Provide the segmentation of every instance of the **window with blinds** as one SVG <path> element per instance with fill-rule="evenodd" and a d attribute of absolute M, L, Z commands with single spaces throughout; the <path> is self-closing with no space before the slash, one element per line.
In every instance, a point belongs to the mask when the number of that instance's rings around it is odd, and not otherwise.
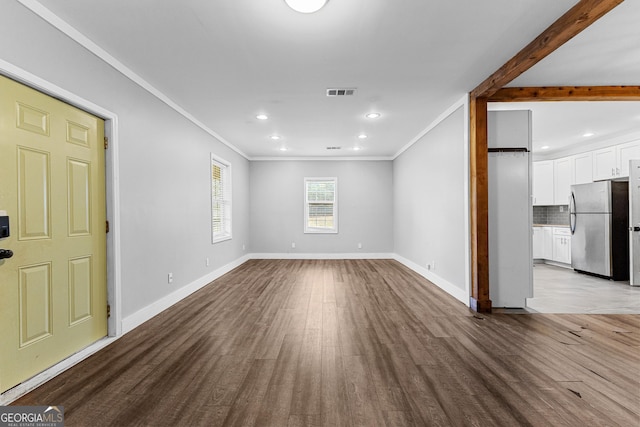
<path fill-rule="evenodd" d="M 212 199 L 212 243 L 215 243 L 226 240 L 231 239 L 232 235 L 231 196 L 231 165 L 227 162 L 211 154 L 211 177 Z"/>
<path fill-rule="evenodd" d="M 337 203 L 337 178 L 305 178 L 305 226 L 304 233 L 338 233 Z"/>

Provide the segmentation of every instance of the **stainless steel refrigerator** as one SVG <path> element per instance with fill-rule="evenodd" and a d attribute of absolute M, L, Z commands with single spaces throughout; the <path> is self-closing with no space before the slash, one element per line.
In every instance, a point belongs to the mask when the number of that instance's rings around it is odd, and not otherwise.
<path fill-rule="evenodd" d="M 629 204 L 630 208 L 629 217 L 630 260 L 631 267 L 630 276 L 630 284 L 633 286 L 640 286 L 640 160 L 631 160 L 629 170 L 630 174 L 629 179 Z"/>
<path fill-rule="evenodd" d="M 602 276 L 616 281 L 629 280 L 629 201 L 628 182 L 608 181 L 600 181 L 592 183 L 571 186 L 570 208 L 570 222 L 572 235 L 571 244 L 571 264 L 575 271 Z"/>

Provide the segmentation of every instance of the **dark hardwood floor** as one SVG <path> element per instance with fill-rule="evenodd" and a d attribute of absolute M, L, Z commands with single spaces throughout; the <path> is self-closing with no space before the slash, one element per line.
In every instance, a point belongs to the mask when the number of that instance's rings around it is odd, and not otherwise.
<path fill-rule="evenodd" d="M 319 426 L 401 426 L 464 425 L 487 426 L 640 426 L 640 316 L 631 315 L 575 315 L 507 314 L 478 315 L 402 265 L 392 260 L 251 260 L 14 403 L 18 405 L 64 405 L 66 426 L 216 426 L 220 425 Z"/>

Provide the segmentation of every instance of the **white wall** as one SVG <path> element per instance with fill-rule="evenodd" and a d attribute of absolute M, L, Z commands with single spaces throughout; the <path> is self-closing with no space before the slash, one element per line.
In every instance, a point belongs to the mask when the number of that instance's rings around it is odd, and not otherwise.
<path fill-rule="evenodd" d="M 397 255 L 410 263 L 413 268 L 424 273 L 432 281 L 462 301 L 468 304 L 468 213 L 468 185 L 468 155 L 466 151 L 467 142 L 466 102 L 462 104 L 436 125 L 417 142 L 394 160 L 394 250 Z M 431 270 L 426 270 L 427 264 L 431 264 Z"/>
<path fill-rule="evenodd" d="M 120 219 L 122 314 L 125 318 L 243 256 L 242 245 L 248 243 L 248 184 L 249 165 L 247 160 L 211 136 L 89 52 L 16 2 L 0 2 L 0 59 L 116 114 L 118 119 Z M 212 245 L 210 234 L 210 151 L 231 162 L 233 169 L 233 240 Z M 175 276 L 173 284 L 166 283 L 169 271 Z M 210 267 L 205 265 L 205 257 L 211 258 Z"/>
<path fill-rule="evenodd" d="M 251 251 L 255 253 L 327 254 L 344 253 L 391 253 L 393 248 L 392 225 L 393 166 L 391 161 L 255 161 L 250 164 L 251 213 L 250 217 Z M 339 221 L 337 234 L 304 234 L 304 177 L 338 177 L 338 213 Z M 295 250 L 290 246 L 293 241 L 297 244 Z M 362 249 L 357 248 L 357 243 L 362 243 Z"/>

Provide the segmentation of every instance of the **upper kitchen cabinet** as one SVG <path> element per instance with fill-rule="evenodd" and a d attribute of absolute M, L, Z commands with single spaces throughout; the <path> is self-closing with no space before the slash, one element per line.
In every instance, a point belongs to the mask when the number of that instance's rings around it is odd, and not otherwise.
<path fill-rule="evenodd" d="M 616 147 L 614 146 L 593 151 L 593 177 L 594 181 L 611 179 L 616 177 Z"/>
<path fill-rule="evenodd" d="M 587 152 L 588 153 L 577 154 L 572 157 L 573 177 L 573 184 L 580 184 L 589 183 L 593 182 L 593 153 Z"/>
<path fill-rule="evenodd" d="M 533 205 L 553 205 L 555 201 L 554 200 L 554 163 L 553 159 L 548 161 L 539 161 L 533 162 L 532 184 L 533 200 Z"/>
<path fill-rule="evenodd" d="M 572 157 L 566 157 L 552 161 L 554 169 L 553 174 L 554 190 L 553 188 L 554 205 L 569 205 L 570 187 L 573 183 L 573 170 Z"/>
<path fill-rule="evenodd" d="M 629 177 L 629 172 L 628 167 L 630 159 L 640 159 L 640 141 L 633 141 L 627 143 L 601 149 L 593 152 L 593 181 L 595 181 Z"/>
<path fill-rule="evenodd" d="M 617 146 L 617 156 L 619 163 L 619 177 L 629 177 L 629 160 L 634 159 L 640 159 L 640 140 L 634 141 Z"/>

